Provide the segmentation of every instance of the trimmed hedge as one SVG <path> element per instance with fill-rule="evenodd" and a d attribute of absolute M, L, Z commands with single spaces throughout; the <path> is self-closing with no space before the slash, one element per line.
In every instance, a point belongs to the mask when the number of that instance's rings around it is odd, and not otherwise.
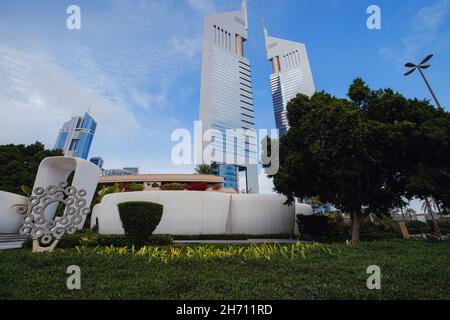
<path fill-rule="evenodd" d="M 163 205 L 151 202 L 131 201 L 131 202 L 118 203 L 119 215 L 124 229 L 126 238 L 132 243 L 137 246 L 144 246 L 149 240 L 153 232 L 157 227 L 161 220 L 163 211 Z"/>
<path fill-rule="evenodd" d="M 186 184 L 180 183 L 168 183 L 170 184 L 165 184 L 160 187 L 161 190 L 166 191 L 180 191 L 185 190 Z"/>
<path fill-rule="evenodd" d="M 297 215 L 297 223 L 301 234 L 304 234 L 312 236 L 320 236 L 328 234 L 329 230 L 328 221 L 329 220 L 327 216 L 317 215 L 306 216 L 304 215 Z"/>
<path fill-rule="evenodd" d="M 69 249 L 82 246 L 89 247 L 104 247 L 108 246 L 121 247 L 131 247 L 132 243 L 123 235 L 101 235 L 94 233 L 78 232 L 72 235 L 64 235 L 62 239 L 59 242 L 57 246 L 58 249 Z M 145 245 L 150 246 L 166 246 L 171 245 L 173 241 L 173 237 L 166 235 L 152 235 Z M 32 240 L 30 237 L 24 244 L 23 248 L 32 248 Z"/>
<path fill-rule="evenodd" d="M 275 240 L 284 239 L 291 239 L 292 236 L 289 234 L 281 234 L 261 235 L 257 235 L 235 234 L 204 234 L 200 235 L 174 235 L 172 236 L 174 240 L 179 240 L 183 241 L 188 240 L 200 240 L 205 241 L 212 240 L 210 241 L 219 240 L 243 241 L 254 239 L 277 239 Z"/>

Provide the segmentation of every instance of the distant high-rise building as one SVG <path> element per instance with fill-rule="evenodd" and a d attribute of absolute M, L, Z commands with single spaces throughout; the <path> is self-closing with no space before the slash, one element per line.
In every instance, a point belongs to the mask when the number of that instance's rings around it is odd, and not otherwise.
<path fill-rule="evenodd" d="M 222 132 L 224 140 L 212 138 L 211 144 L 215 150 L 224 155 L 224 161 L 215 161 L 214 171 L 228 180 L 224 186 L 239 190 L 239 171 L 246 171 L 247 192 L 259 193 L 256 153 L 256 140 L 252 82 L 250 61 L 244 56 L 244 44 L 248 37 L 248 25 L 246 0 L 244 0 L 241 10 L 210 15 L 205 18 L 204 26 L 200 108 L 200 118 L 204 130 L 214 130 Z M 234 130 L 238 129 L 244 131 L 245 141 L 242 148 L 235 142 L 226 141 L 225 134 L 228 129 Z M 237 161 L 237 157 L 245 158 L 245 161 Z M 228 161 L 231 157 L 234 161 Z"/>
<path fill-rule="evenodd" d="M 124 167 L 123 170 L 129 172 L 133 173 L 134 174 L 138 175 L 140 170 L 139 169 L 138 167 Z"/>
<path fill-rule="evenodd" d="M 269 36 L 266 27 L 264 27 L 264 34 L 267 53 L 267 58 L 272 62 L 272 73 L 270 77 L 270 82 L 274 109 L 276 124 L 281 136 L 285 134 L 289 127 L 286 108 L 289 101 L 293 99 L 299 93 L 309 96 L 313 95 L 315 91 L 314 83 L 310 66 L 306 48 L 304 44 L 276 38 Z"/>
<path fill-rule="evenodd" d="M 96 121 L 87 113 L 82 117 L 74 117 L 69 121 L 65 123 L 60 131 L 58 138 L 55 145 L 55 149 L 63 150 L 65 156 L 70 157 L 77 157 L 87 159 L 97 125 Z"/>
<path fill-rule="evenodd" d="M 94 164 L 98 166 L 101 169 L 103 169 L 104 161 L 104 159 L 100 157 L 91 157 L 89 161 Z"/>
<path fill-rule="evenodd" d="M 138 175 L 140 170 L 136 167 L 128 167 L 130 168 L 114 169 L 103 169 L 102 172 L 102 176 L 114 176 L 133 175 Z"/>

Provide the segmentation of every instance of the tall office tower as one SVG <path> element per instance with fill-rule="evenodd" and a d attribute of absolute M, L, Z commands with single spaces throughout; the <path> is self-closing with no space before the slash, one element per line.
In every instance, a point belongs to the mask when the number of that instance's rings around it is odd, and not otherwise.
<path fill-rule="evenodd" d="M 315 93 L 315 88 L 306 48 L 304 44 L 276 38 L 269 36 L 266 27 L 264 27 L 264 34 L 268 60 L 271 61 L 273 72 L 270 77 L 270 81 L 276 124 L 277 128 L 281 136 L 285 134 L 289 128 L 286 109 L 288 102 L 300 93 L 311 97 Z"/>
<path fill-rule="evenodd" d="M 58 149 L 63 150 L 65 156 L 70 157 L 77 157 L 87 159 L 96 128 L 97 124 L 95 120 L 87 113 L 82 117 L 74 117 L 69 121 L 64 124 L 62 129 L 61 129 L 54 149 Z"/>
<path fill-rule="evenodd" d="M 204 131 L 211 130 L 221 132 L 223 136 L 214 135 L 211 139 L 211 145 L 216 155 L 224 153 L 220 160 L 215 159 L 213 166 L 215 172 L 226 180 L 224 187 L 230 187 L 239 190 L 239 172 L 245 171 L 247 191 L 251 193 L 259 193 L 259 188 L 256 155 L 256 137 L 253 102 L 253 96 L 250 61 L 244 56 L 244 44 L 248 37 L 248 25 L 246 0 L 243 0 L 242 10 L 210 15 L 205 18 L 204 25 L 202 72 L 201 79 L 200 115 Z M 227 139 L 225 135 L 227 130 L 245 130 L 244 139 Z"/>

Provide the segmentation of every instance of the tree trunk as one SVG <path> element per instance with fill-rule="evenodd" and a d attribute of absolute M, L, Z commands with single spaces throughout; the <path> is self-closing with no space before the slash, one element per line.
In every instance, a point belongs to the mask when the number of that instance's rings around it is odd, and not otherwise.
<path fill-rule="evenodd" d="M 355 212 L 357 213 L 352 213 L 352 241 L 359 242 L 360 240 L 361 222 L 361 213 L 359 212 Z"/>
<path fill-rule="evenodd" d="M 404 222 L 406 222 L 406 220 L 402 206 L 400 209 L 402 217 Z"/>

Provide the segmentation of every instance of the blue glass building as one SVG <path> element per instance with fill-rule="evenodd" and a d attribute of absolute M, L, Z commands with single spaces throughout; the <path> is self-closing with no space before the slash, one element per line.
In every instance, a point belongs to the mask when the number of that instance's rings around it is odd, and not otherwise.
<path fill-rule="evenodd" d="M 213 172 L 213 174 L 218 176 L 223 177 L 224 181 L 225 181 L 222 185 L 223 188 L 228 188 L 238 190 L 239 186 L 239 176 L 238 167 L 234 165 L 220 164 L 214 163 L 211 165 Z"/>
<path fill-rule="evenodd" d="M 104 159 L 100 157 L 91 157 L 89 161 L 97 166 L 101 169 L 103 169 L 104 161 Z"/>
<path fill-rule="evenodd" d="M 75 117 L 64 124 L 62 129 L 61 129 L 54 149 L 61 149 L 66 157 L 77 157 L 87 159 L 89 154 L 89 152 L 95 132 L 97 124 L 95 120 L 87 113 L 82 117 Z"/>

